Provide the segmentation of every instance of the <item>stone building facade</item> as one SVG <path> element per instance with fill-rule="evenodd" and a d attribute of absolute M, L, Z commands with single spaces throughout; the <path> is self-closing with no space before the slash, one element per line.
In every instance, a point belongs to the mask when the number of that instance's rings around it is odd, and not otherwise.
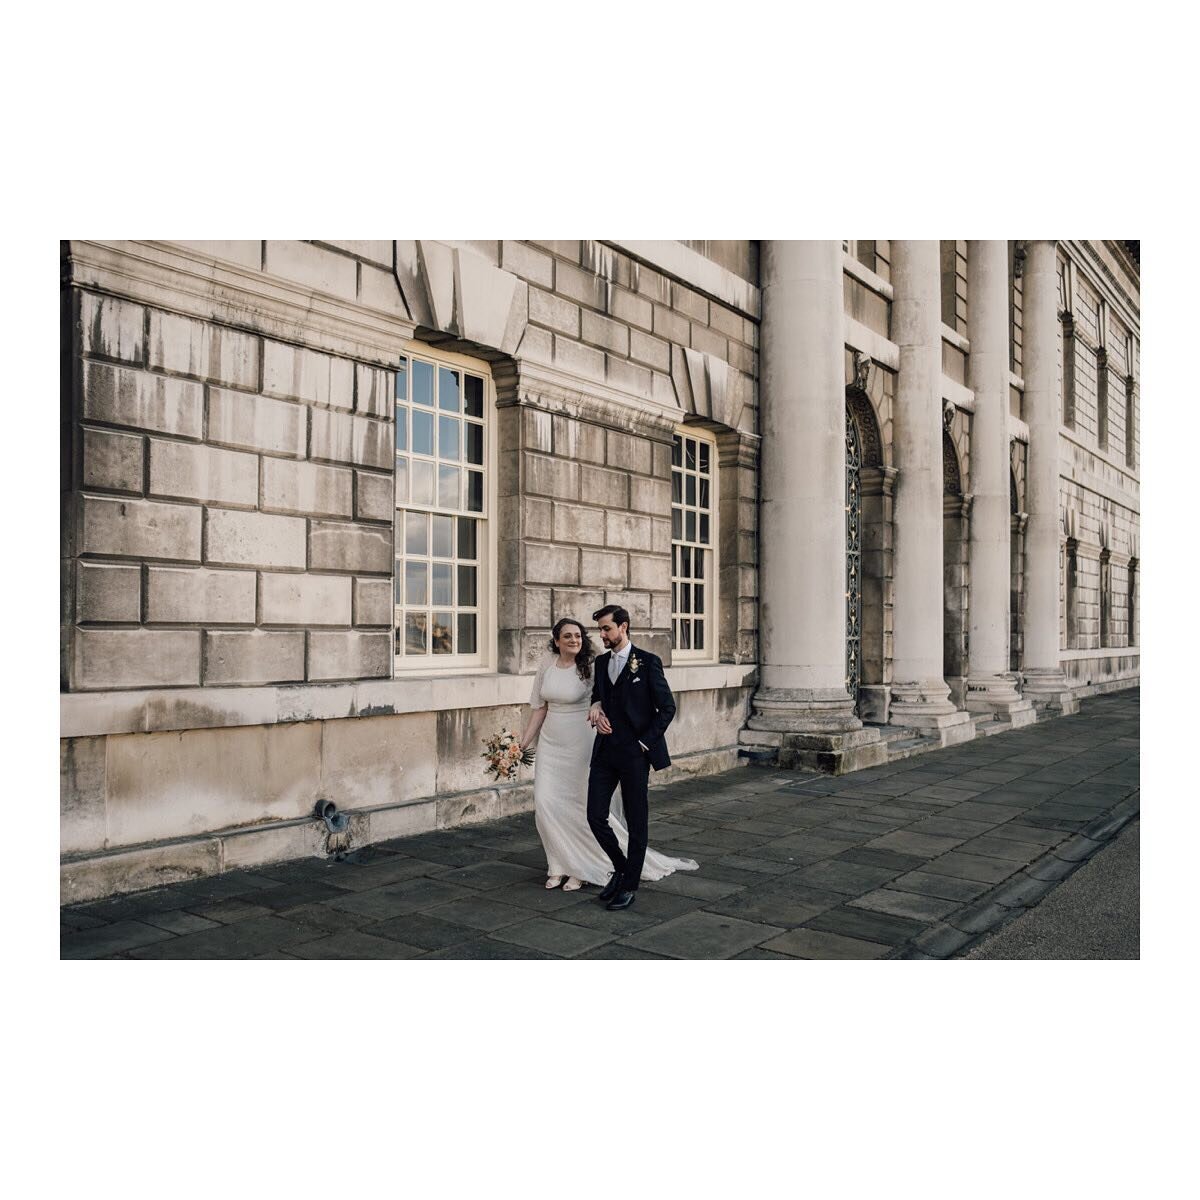
<path fill-rule="evenodd" d="M 530 779 L 495 787 L 482 772 L 482 740 L 501 727 L 517 728 L 551 623 L 616 601 L 631 611 L 634 640 L 664 656 L 680 708 L 671 732 L 674 775 L 707 773 L 761 760 L 841 771 L 1012 727 L 1138 678 L 1138 269 L 1126 242 L 106 242 L 62 244 L 62 888 L 70 901 L 518 812 L 532 805 Z M 312 810 L 326 798 L 351 815 L 335 842 Z"/>

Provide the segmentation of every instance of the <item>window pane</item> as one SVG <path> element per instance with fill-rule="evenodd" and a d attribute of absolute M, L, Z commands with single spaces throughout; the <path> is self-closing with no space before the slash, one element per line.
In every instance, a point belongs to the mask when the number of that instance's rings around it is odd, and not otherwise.
<path fill-rule="evenodd" d="M 432 566 L 432 578 L 431 603 L 438 605 L 453 605 L 453 584 L 452 565 L 448 563 L 434 562 Z"/>
<path fill-rule="evenodd" d="M 423 562 L 414 562 L 410 561 L 405 563 L 405 602 L 410 605 L 423 605 L 428 602 L 427 593 L 427 564 Z"/>
<path fill-rule="evenodd" d="M 709 492 L 709 480 L 706 478 L 701 478 L 699 482 L 699 505 L 706 509 L 710 507 Z"/>
<path fill-rule="evenodd" d="M 691 585 L 687 583 L 683 583 L 679 585 L 680 595 L 680 600 L 679 611 L 684 614 L 692 612 L 691 603 Z"/>
<path fill-rule="evenodd" d="M 680 467 L 682 462 L 681 439 L 678 435 L 673 438 L 672 455 L 672 465 L 676 467 Z"/>
<path fill-rule="evenodd" d="M 408 395 L 407 357 L 401 356 L 398 361 L 395 376 L 395 400 L 399 403 L 407 403 Z"/>
<path fill-rule="evenodd" d="M 459 642 L 458 653 L 463 654 L 476 654 L 476 626 L 477 618 L 475 614 L 469 614 L 459 613 L 458 618 L 458 636 Z"/>
<path fill-rule="evenodd" d="M 426 640 L 427 618 L 427 613 L 407 613 L 405 623 L 405 653 L 410 654 L 425 654 L 427 646 Z"/>
<path fill-rule="evenodd" d="M 692 475 L 686 475 L 686 492 L 685 497 L 687 505 L 695 505 L 696 501 L 696 477 Z"/>
<path fill-rule="evenodd" d="M 425 513 L 411 512 L 406 513 L 405 528 L 405 554 L 423 556 L 428 553 L 428 526 L 429 518 Z"/>
<path fill-rule="evenodd" d="M 412 410 L 412 449 L 413 453 L 428 455 L 433 455 L 433 419 L 431 413 L 418 410 Z"/>
<path fill-rule="evenodd" d="M 466 373 L 464 377 L 465 387 L 465 402 L 464 409 L 468 416 L 483 417 L 483 379 Z"/>
<path fill-rule="evenodd" d="M 436 516 L 431 517 L 432 543 L 432 556 L 440 558 L 453 558 L 453 518 L 446 516 Z"/>
<path fill-rule="evenodd" d="M 408 503 L 409 493 L 409 459 L 399 456 L 396 460 L 395 479 L 395 502 L 397 506 L 401 507 Z"/>
<path fill-rule="evenodd" d="M 412 464 L 412 503 L 417 505 L 432 506 L 434 502 L 434 463 L 427 461 L 415 460 Z"/>
<path fill-rule="evenodd" d="M 671 595 L 672 612 L 677 612 L 678 610 L 677 594 L 678 590 L 678 585 L 672 582 Z"/>
<path fill-rule="evenodd" d="M 477 560 L 477 522 L 468 518 L 459 518 L 457 522 L 458 528 L 458 555 L 460 559 Z"/>
<path fill-rule="evenodd" d="M 678 574 L 684 577 L 690 577 L 692 574 L 692 549 L 682 545 L 679 549 L 680 557 L 680 569 Z"/>
<path fill-rule="evenodd" d="M 397 451 L 407 451 L 408 408 L 397 406 L 395 410 L 395 447 Z"/>
<path fill-rule="evenodd" d="M 435 612 L 433 616 L 432 637 L 432 648 L 434 654 L 453 654 L 453 614 L 446 612 Z"/>
<path fill-rule="evenodd" d="M 682 503 L 682 476 L 677 472 L 672 472 L 672 503 Z"/>
<path fill-rule="evenodd" d="M 418 360 L 414 360 L 412 374 L 412 403 L 433 407 L 433 368 L 431 364 Z"/>
<path fill-rule="evenodd" d="M 710 517 L 707 513 L 700 515 L 699 522 L 700 527 L 699 536 L 699 540 L 703 545 L 708 545 L 710 541 L 709 530 Z"/>
<path fill-rule="evenodd" d="M 395 563 L 394 592 L 394 603 L 400 606 L 403 602 L 403 564 L 402 560 L 397 559 Z"/>
<path fill-rule="evenodd" d="M 683 619 L 680 623 L 680 639 L 679 648 L 684 650 L 691 649 L 691 622 Z"/>
<path fill-rule="evenodd" d="M 704 591 L 704 586 L 701 584 L 695 584 L 693 590 L 693 609 L 696 614 L 705 614 Z"/>
<path fill-rule="evenodd" d="M 439 420 L 438 445 L 438 457 L 444 460 L 450 460 L 457 461 L 460 457 L 460 422 L 452 417 L 440 416 Z"/>
<path fill-rule="evenodd" d="M 699 466 L 700 470 L 707 473 L 709 471 L 710 459 L 709 461 L 710 447 L 708 443 L 701 441 L 699 444 Z"/>
<path fill-rule="evenodd" d="M 690 472 L 696 470 L 696 443 L 694 439 L 688 438 L 684 438 L 685 452 L 685 465 Z"/>
<path fill-rule="evenodd" d="M 472 423 L 466 423 L 466 459 L 469 463 L 483 465 L 483 426 Z"/>
<path fill-rule="evenodd" d="M 682 536 L 682 511 L 677 508 L 672 508 L 672 539 L 679 540 Z"/>
<path fill-rule="evenodd" d="M 698 620 L 694 622 L 694 649 L 699 650 L 704 650 L 704 628 L 705 622 Z"/>
<path fill-rule="evenodd" d="M 476 585 L 477 571 L 476 567 L 459 565 L 457 569 L 458 579 L 458 604 L 462 607 L 473 607 L 477 605 L 477 590 Z"/>
<path fill-rule="evenodd" d="M 442 411 L 459 412 L 461 407 L 459 377 L 457 372 L 443 367 L 439 371 L 438 393 L 439 407 Z"/>
<path fill-rule="evenodd" d="M 705 575 L 705 561 L 709 552 L 697 549 L 695 553 L 694 562 L 695 569 L 694 574 L 695 578 L 699 579 L 703 579 Z"/>
<path fill-rule="evenodd" d="M 438 506 L 445 508 L 459 509 L 461 503 L 460 490 L 461 486 L 460 477 L 460 468 L 452 466 L 439 465 Z"/>
<path fill-rule="evenodd" d="M 690 511 L 686 513 L 685 522 L 685 534 L 686 540 L 690 542 L 696 540 L 696 514 Z"/>
<path fill-rule="evenodd" d="M 470 512 L 483 512 L 483 474 L 476 471 L 468 471 L 468 500 L 467 507 Z"/>

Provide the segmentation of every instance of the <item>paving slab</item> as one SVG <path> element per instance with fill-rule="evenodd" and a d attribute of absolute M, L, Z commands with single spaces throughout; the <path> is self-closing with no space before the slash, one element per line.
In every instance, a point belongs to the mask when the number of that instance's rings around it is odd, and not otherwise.
<path fill-rule="evenodd" d="M 905 830 L 882 835 L 866 843 L 864 849 L 889 850 L 917 857 L 932 858 L 953 849 L 962 839 Z"/>
<path fill-rule="evenodd" d="M 543 917 L 534 917 L 521 923 L 494 931 L 491 935 L 493 939 L 510 943 L 566 958 L 573 957 L 614 939 L 617 933 L 588 928 L 562 920 Z"/>
<path fill-rule="evenodd" d="M 797 874 L 798 880 L 807 885 L 825 890 L 855 895 L 871 890 L 894 878 L 896 871 L 886 867 L 875 867 L 841 861 L 825 861 L 801 869 Z"/>
<path fill-rule="evenodd" d="M 845 905 L 827 911 L 813 918 L 806 924 L 806 928 L 888 945 L 899 946 L 924 931 L 928 926 L 928 922 L 886 913 Z"/>
<path fill-rule="evenodd" d="M 174 941 L 174 936 L 168 931 L 134 920 L 124 920 L 88 929 L 75 931 L 60 938 L 60 958 L 65 959 L 94 959 L 132 950 L 165 940 Z"/>
<path fill-rule="evenodd" d="M 347 930 L 295 946 L 288 952 L 290 956 L 306 959 L 326 959 L 347 960 L 416 958 L 425 954 L 427 950 L 402 943 L 394 939 L 375 936 L 362 930 Z"/>
<path fill-rule="evenodd" d="M 695 912 L 684 915 L 621 939 L 623 944 L 675 958 L 694 959 L 728 958 L 782 932 L 781 928 L 758 922 L 751 922 L 711 912 Z"/>
<path fill-rule="evenodd" d="M 322 932 L 312 926 L 273 915 L 236 922 L 216 928 L 167 939 L 131 951 L 130 957 L 161 959 L 240 959 L 254 957 L 277 950 L 291 950 L 294 945 L 322 936 Z"/>
<path fill-rule="evenodd" d="M 450 945 L 423 955 L 418 961 L 422 962 L 445 959 L 458 960 L 557 960 L 559 956 L 543 952 L 533 948 L 497 940 L 490 937 L 482 937 L 472 941 Z"/>
<path fill-rule="evenodd" d="M 790 931 L 763 943 L 760 948 L 796 958 L 811 959 L 856 960 L 881 958 L 891 953 L 893 947 L 805 927 Z"/>
<path fill-rule="evenodd" d="M 472 889 L 423 878 L 419 878 L 364 892 L 346 893 L 323 902 L 331 907 L 357 913 L 379 920 L 432 907 L 437 904 L 476 895 Z"/>
<path fill-rule="evenodd" d="M 835 861 L 849 862 L 863 865 L 892 869 L 896 874 L 918 869 L 927 861 L 925 857 L 887 850 L 856 847 L 844 851 L 836 857 Z"/>
<path fill-rule="evenodd" d="M 529 920 L 531 915 L 529 909 L 500 901 L 490 896 L 476 895 L 462 897 L 427 909 L 425 914 L 451 924 L 464 926 L 489 933 L 495 930 Z"/>
<path fill-rule="evenodd" d="M 914 919 L 923 922 L 935 922 L 946 917 L 960 907 L 962 902 L 883 888 L 849 901 L 850 907 L 860 907 L 880 912 Z"/>
<path fill-rule="evenodd" d="M 977 898 L 989 889 L 990 883 L 957 878 L 950 876 L 932 874 L 926 871 L 915 871 L 898 877 L 885 886 L 901 890 L 942 899 L 951 899 L 964 903 Z"/>

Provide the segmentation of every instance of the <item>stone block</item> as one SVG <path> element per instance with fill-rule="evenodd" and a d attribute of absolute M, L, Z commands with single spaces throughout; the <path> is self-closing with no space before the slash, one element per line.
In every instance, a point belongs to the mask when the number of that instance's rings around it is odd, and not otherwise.
<path fill-rule="evenodd" d="M 640 633 L 644 640 L 645 631 L 650 628 L 651 608 L 649 593 L 619 590 L 605 590 L 604 604 L 614 604 L 626 608 L 630 615 L 630 629 L 635 633 Z M 638 644 L 646 647 L 646 641 L 642 640 Z"/>
<path fill-rule="evenodd" d="M 413 836 L 436 830 L 436 801 L 431 800 L 424 803 L 413 803 L 401 806 L 373 810 L 370 814 L 370 834 L 373 842 Z"/>
<path fill-rule="evenodd" d="M 656 554 L 669 554 L 671 546 L 671 523 L 669 518 L 659 518 L 651 517 L 651 523 L 652 533 L 650 550 Z"/>
<path fill-rule="evenodd" d="M 333 356 L 267 339 L 263 346 L 263 366 L 262 393 L 275 398 L 300 400 L 310 403 L 329 406 L 350 411 L 354 406 L 354 364 L 348 359 Z"/>
<path fill-rule="evenodd" d="M 728 361 L 731 367 L 746 375 L 753 376 L 758 375 L 757 356 L 753 349 L 735 341 L 729 341 L 727 345 L 728 349 Z"/>
<path fill-rule="evenodd" d="M 521 417 L 521 444 L 524 449 L 551 454 L 553 447 L 553 429 L 552 418 L 549 412 L 526 407 L 520 409 Z"/>
<path fill-rule="evenodd" d="M 662 372 L 670 372 L 670 343 L 633 329 L 630 335 L 629 356 L 636 361 Z"/>
<path fill-rule="evenodd" d="M 395 386 L 393 373 L 379 368 L 357 363 L 355 367 L 355 408 L 358 413 L 383 418 L 392 418 L 395 399 Z"/>
<path fill-rule="evenodd" d="M 354 472 L 349 469 L 267 457 L 262 460 L 261 485 L 261 508 L 289 513 L 326 516 L 350 516 L 353 508 Z M 391 500 L 391 480 L 384 478 L 387 501 Z"/>
<path fill-rule="evenodd" d="M 586 586 L 605 589 L 626 587 L 629 582 L 627 557 L 624 553 L 583 549 L 581 553 L 580 582 Z"/>
<path fill-rule="evenodd" d="M 118 893 L 141 891 L 216 874 L 221 868 L 221 848 L 216 838 L 202 841 L 151 847 L 60 864 L 60 902 L 64 904 L 78 903 Z"/>
<path fill-rule="evenodd" d="M 356 416 L 330 410 L 316 408 L 310 410 L 310 455 L 312 459 L 360 465 L 384 469 L 392 468 L 394 460 L 393 431 L 391 422 Z"/>
<path fill-rule="evenodd" d="M 601 427 L 560 415 L 554 415 L 553 420 L 553 441 L 554 451 L 557 455 L 568 459 L 602 464 L 604 460 L 604 431 Z"/>
<path fill-rule="evenodd" d="M 208 442 L 303 459 L 307 446 L 307 410 L 301 405 L 210 387 L 208 407 Z"/>
<path fill-rule="evenodd" d="M 634 290 L 652 300 L 665 304 L 669 303 L 670 291 L 670 281 L 659 272 L 639 264 L 636 271 L 636 275 L 633 282 Z"/>
<path fill-rule="evenodd" d="M 559 619 L 569 616 L 584 623 L 586 629 L 592 626 L 591 615 L 605 603 L 605 592 L 597 588 L 562 588 L 556 587 L 552 590 L 550 619 L 545 623 L 548 629 Z M 598 651 L 601 649 L 598 636 L 593 635 L 592 639 Z M 544 640 L 534 646 L 543 650 L 545 646 Z"/>
<path fill-rule="evenodd" d="M 694 350 L 710 354 L 719 359 L 727 361 L 728 355 L 728 343 L 726 338 L 703 325 L 693 323 L 691 333 L 691 346 Z"/>
<path fill-rule="evenodd" d="M 106 839 L 105 808 L 106 738 L 102 737 L 60 739 L 60 854 L 67 855 L 102 849 Z"/>
<path fill-rule="evenodd" d="M 535 287 L 529 287 L 529 321 L 575 338 L 579 337 L 581 328 L 580 319 L 580 310 L 578 305 Z"/>
<path fill-rule="evenodd" d="M 366 307 L 376 309 L 406 321 L 410 315 L 406 306 L 393 270 L 361 263 L 359 277 L 358 303 Z"/>
<path fill-rule="evenodd" d="M 578 497 L 588 503 L 600 505 L 611 509 L 626 510 L 629 505 L 629 477 L 625 472 L 607 469 L 595 466 L 579 465 L 579 490 Z"/>
<path fill-rule="evenodd" d="M 386 579 L 355 578 L 353 586 L 353 623 L 357 626 L 391 626 L 393 615 L 392 580 Z"/>
<path fill-rule="evenodd" d="M 651 473 L 653 460 L 652 443 L 644 439 L 610 429 L 607 433 L 607 462 L 610 467 L 647 474 Z"/>
<path fill-rule="evenodd" d="M 526 587 L 522 589 L 512 589 L 523 593 L 524 601 L 524 614 L 523 618 L 525 625 L 539 629 L 550 629 L 553 624 L 551 602 L 552 590 L 548 588 Z"/>
<path fill-rule="evenodd" d="M 606 286 L 605 281 L 591 271 L 566 263 L 557 263 L 556 267 L 555 282 L 555 291 L 559 294 L 587 307 L 599 309 L 605 307 L 605 298 Z"/>
<path fill-rule="evenodd" d="M 309 636 L 309 680 L 314 681 L 341 679 L 389 678 L 392 673 L 392 641 L 390 633 L 360 632 L 310 632 Z"/>
<path fill-rule="evenodd" d="M 218 571 L 201 568 L 184 569 L 151 567 L 148 572 L 147 597 L 147 620 L 154 623 L 239 624 L 254 624 L 256 611 L 256 575 L 249 571 Z"/>
<path fill-rule="evenodd" d="M 145 309 L 128 301 L 109 296 L 102 296 L 88 292 L 80 292 L 81 353 L 134 363 L 143 363 L 145 359 Z"/>
<path fill-rule="evenodd" d="M 321 726 L 317 721 L 113 736 L 108 739 L 108 808 L 110 844 L 116 846 L 192 836 L 230 828 L 308 817 L 319 794 Z"/>
<path fill-rule="evenodd" d="M 138 623 L 141 618 L 141 569 L 137 566 L 126 566 L 78 561 L 76 565 L 76 607 L 75 620 L 81 623 Z"/>
<path fill-rule="evenodd" d="M 554 339 L 554 348 L 553 361 L 555 365 L 570 373 L 592 379 L 601 380 L 605 378 L 604 353 L 569 338 L 556 335 Z"/>
<path fill-rule="evenodd" d="M 287 573 L 262 572 L 259 581 L 260 620 L 263 625 L 313 626 L 326 625 L 349 626 L 352 621 L 352 581 L 350 577 Z"/>
<path fill-rule="evenodd" d="M 552 512 L 553 506 L 551 501 L 528 497 L 522 501 L 523 525 L 523 535 L 528 538 L 552 540 Z"/>
<path fill-rule="evenodd" d="M 695 292 L 685 285 L 673 282 L 671 288 L 671 306 L 677 311 L 683 313 L 694 320 L 707 323 L 709 310 L 709 302 L 705 297 Z"/>
<path fill-rule="evenodd" d="M 525 475 L 525 489 L 527 493 L 570 500 L 578 499 L 580 495 L 580 465 L 567 460 L 528 453 L 524 455 Z"/>
<path fill-rule="evenodd" d="M 649 399 L 653 394 L 653 376 L 652 371 L 608 354 L 606 365 L 606 379 L 610 386 L 639 397 Z"/>
<path fill-rule="evenodd" d="M 264 270 L 268 273 L 300 283 L 315 290 L 353 301 L 357 299 L 357 265 L 354 259 L 305 241 L 266 241 L 265 246 Z"/>
<path fill-rule="evenodd" d="M 304 679 L 304 632 L 268 632 L 260 630 L 241 631 L 208 631 L 205 636 L 204 657 L 204 681 L 206 685 L 235 684 L 261 684 L 300 681 Z"/>
<path fill-rule="evenodd" d="M 175 245 L 185 247 L 198 253 L 236 263 L 242 266 L 257 270 L 261 269 L 262 259 L 262 240 L 208 240 L 206 241 L 176 241 Z"/>
<path fill-rule="evenodd" d="M 670 514 L 671 508 L 670 485 L 668 479 L 632 477 L 630 481 L 630 509 L 661 516 Z"/>
<path fill-rule="evenodd" d="M 393 571 L 393 546 L 391 529 L 375 526 L 341 522 L 312 520 L 309 529 L 309 564 L 311 569 L 388 574 Z"/>
<path fill-rule="evenodd" d="M 606 512 L 606 546 L 621 549 L 648 551 L 652 549 L 652 525 L 651 518 L 636 515 L 625 512 L 615 512 L 610 510 Z"/>
<path fill-rule="evenodd" d="M 114 688 L 192 686 L 200 684 L 200 631 L 135 629 L 131 630 L 98 630 L 76 629 L 73 641 L 72 689 L 78 691 Z"/>
<path fill-rule="evenodd" d="M 743 340 L 744 330 L 744 321 L 741 314 L 717 302 L 709 302 L 708 323 L 712 329 L 732 339 Z"/>
<path fill-rule="evenodd" d="M 690 342 L 690 322 L 682 315 L 661 304 L 654 304 L 652 328 L 655 335 L 682 346 L 688 346 Z"/>
<path fill-rule="evenodd" d="M 416 713 L 410 714 L 324 721 L 321 754 L 320 794 L 346 810 L 392 806 L 422 797 L 433 797 L 436 787 L 436 761 L 431 749 L 436 744 L 436 713 Z M 381 836 L 374 811 L 371 815 L 371 839 L 398 835 L 385 831 Z"/>
<path fill-rule="evenodd" d="M 88 361 L 83 364 L 83 419 L 170 434 L 199 440 L 203 435 L 204 389 L 199 383 L 153 375 L 144 371 Z"/>
<path fill-rule="evenodd" d="M 83 432 L 82 455 L 82 483 L 85 488 L 102 488 L 141 493 L 143 489 L 144 441 L 143 437 L 84 427 Z"/>
<path fill-rule="evenodd" d="M 195 505 L 167 504 L 144 500 L 128 500 L 83 496 L 82 552 L 86 554 L 191 561 L 199 561 L 201 545 L 201 508 Z"/>
<path fill-rule="evenodd" d="M 304 568 L 307 564 L 306 523 L 303 519 L 269 514 L 209 509 L 208 513 L 205 540 L 205 563 L 216 565 Z"/>
<path fill-rule="evenodd" d="M 553 540 L 560 543 L 603 545 L 605 532 L 605 511 L 600 508 L 591 508 L 570 504 L 554 503 Z"/>
<path fill-rule="evenodd" d="M 612 287 L 609 299 L 609 310 L 613 317 L 627 324 L 649 331 L 653 324 L 653 307 L 650 301 L 621 287 Z"/>
<path fill-rule="evenodd" d="M 662 556 L 650 556 L 631 554 L 629 558 L 629 587 L 654 592 L 669 592 L 671 581 L 671 564 L 669 558 Z"/>
<path fill-rule="evenodd" d="M 628 356 L 630 352 L 630 332 L 627 326 L 590 311 L 583 311 L 582 316 L 582 337 L 584 341 L 622 356 Z"/>
<path fill-rule="evenodd" d="M 501 264 L 504 269 L 513 273 L 531 283 L 548 290 L 553 289 L 554 271 L 554 261 L 552 257 L 518 241 L 503 241 L 501 253 Z"/>
<path fill-rule="evenodd" d="M 379 475 L 361 471 L 356 471 L 355 478 L 354 514 L 358 519 L 393 521 L 395 510 L 395 484 L 393 475 Z"/>
<path fill-rule="evenodd" d="M 258 501 L 258 459 L 255 455 L 201 445 L 152 438 L 149 442 L 149 465 L 150 495 L 164 497 L 174 497 L 254 508 Z"/>
<path fill-rule="evenodd" d="M 391 270 L 393 259 L 393 242 L 389 240 L 337 240 L 327 239 L 327 244 L 355 257 Z"/>
<path fill-rule="evenodd" d="M 251 335 L 206 322 L 153 310 L 150 314 L 148 360 L 150 367 L 246 389 L 257 389 L 259 375 L 259 339 Z"/>
<path fill-rule="evenodd" d="M 565 584 L 570 585 L 579 583 L 579 552 L 578 548 L 535 544 L 531 543 L 526 548 L 526 583 Z"/>
<path fill-rule="evenodd" d="M 471 793 L 494 784 L 493 777 L 485 773 L 482 756 L 485 740 L 492 734 L 505 728 L 519 732 L 529 712 L 523 703 L 496 707 L 447 709 L 437 713 L 436 751 L 437 771 L 436 789 L 440 803 L 445 793 Z"/>
<path fill-rule="evenodd" d="M 548 364 L 553 362 L 553 335 L 547 330 L 529 324 L 522 336 L 517 352 L 517 358 L 526 361 Z"/>

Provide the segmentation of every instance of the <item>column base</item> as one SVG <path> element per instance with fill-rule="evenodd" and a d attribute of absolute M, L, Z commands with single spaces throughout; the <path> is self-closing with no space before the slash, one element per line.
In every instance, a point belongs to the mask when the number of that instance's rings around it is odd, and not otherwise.
<path fill-rule="evenodd" d="M 966 692 L 966 709 L 968 713 L 995 716 L 1009 723 L 1013 729 L 1036 722 L 1036 714 L 1032 701 L 1023 697 L 1017 689 L 1015 677 L 1007 674 L 968 678 Z"/>
<path fill-rule="evenodd" d="M 760 687 L 752 697 L 752 714 L 747 723 L 748 729 L 786 733 L 823 733 L 838 734 L 862 729 L 862 722 L 855 714 L 853 701 L 844 689 L 800 689 Z"/>
<path fill-rule="evenodd" d="M 937 736 L 944 747 L 974 738 L 974 726 L 967 712 L 956 709 L 949 697 L 949 689 L 943 679 L 937 679 L 915 683 L 893 683 L 888 725 L 919 730 L 925 734 Z"/>
<path fill-rule="evenodd" d="M 833 775 L 841 775 L 888 762 L 888 750 L 877 729 L 853 730 L 841 733 L 811 732 L 792 732 L 746 729 L 739 734 L 739 743 L 755 752 L 754 758 L 766 765 L 783 770 L 814 770 Z"/>
<path fill-rule="evenodd" d="M 1079 703 L 1062 671 L 1055 669 L 1025 669 L 1024 674 L 1023 696 L 1033 703 L 1036 713 L 1051 716 L 1070 715 L 1079 711 Z"/>

